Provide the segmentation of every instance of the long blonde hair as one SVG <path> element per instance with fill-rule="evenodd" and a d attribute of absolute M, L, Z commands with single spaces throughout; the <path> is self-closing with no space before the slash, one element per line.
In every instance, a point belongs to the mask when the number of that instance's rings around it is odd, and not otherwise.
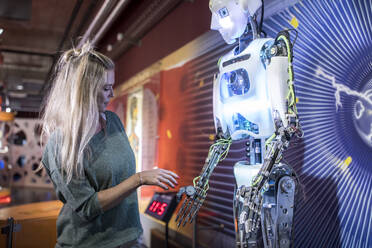
<path fill-rule="evenodd" d="M 88 142 L 94 135 L 99 123 L 99 112 L 97 100 L 98 94 L 104 85 L 107 79 L 107 71 L 114 69 L 114 64 L 112 60 L 104 55 L 94 50 L 88 42 L 80 49 L 72 49 L 65 52 L 61 56 L 55 69 L 55 75 L 52 87 L 46 102 L 42 116 L 43 124 L 43 128 L 42 137 L 49 137 L 53 133 L 57 133 L 55 142 L 58 144 L 58 161 L 60 162 L 62 175 L 66 176 L 67 183 L 71 181 L 72 177 L 76 175 L 79 179 L 83 174 L 83 163 L 84 153 L 89 150 L 87 146 Z"/>

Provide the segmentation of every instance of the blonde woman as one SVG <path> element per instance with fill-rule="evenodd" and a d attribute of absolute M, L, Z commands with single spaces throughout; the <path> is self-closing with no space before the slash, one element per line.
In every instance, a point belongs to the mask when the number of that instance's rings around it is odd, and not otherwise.
<path fill-rule="evenodd" d="M 47 99 L 43 114 L 43 135 L 49 137 L 43 154 L 42 163 L 53 182 L 58 198 L 64 203 L 57 221 L 57 243 L 55 247 L 103 247 L 107 248 L 126 247 L 141 247 L 138 240 L 142 233 L 142 228 L 140 223 L 136 189 L 142 185 L 156 185 L 165 189 L 175 186 L 177 175 L 171 171 L 160 169 L 146 171 L 135 173 L 135 158 L 122 124 L 117 115 L 105 109 L 109 101 L 113 96 L 114 72 L 114 63 L 107 57 L 91 48 L 89 44 L 85 44 L 80 50 L 76 49 L 69 50 L 62 55 L 56 68 L 56 74 L 53 86 Z"/>

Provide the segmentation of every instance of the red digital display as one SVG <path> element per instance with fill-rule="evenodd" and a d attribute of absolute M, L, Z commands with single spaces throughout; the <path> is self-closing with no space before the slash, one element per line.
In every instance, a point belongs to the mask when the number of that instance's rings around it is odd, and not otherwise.
<path fill-rule="evenodd" d="M 160 216 L 163 214 L 166 209 L 166 208 L 168 205 L 169 204 L 158 201 L 154 200 L 150 205 L 151 206 L 147 209 L 151 212 L 155 213 Z"/>
<path fill-rule="evenodd" d="M 7 197 L 0 197 L 0 204 L 4 203 L 5 204 L 12 202 L 11 201 L 11 197 L 9 196 L 5 196 Z"/>
<path fill-rule="evenodd" d="M 165 222 L 168 223 L 171 218 L 173 213 L 176 208 L 177 204 L 176 199 L 176 193 L 174 192 L 168 192 L 164 193 L 160 192 L 155 192 L 145 211 L 145 213 L 157 219 Z"/>

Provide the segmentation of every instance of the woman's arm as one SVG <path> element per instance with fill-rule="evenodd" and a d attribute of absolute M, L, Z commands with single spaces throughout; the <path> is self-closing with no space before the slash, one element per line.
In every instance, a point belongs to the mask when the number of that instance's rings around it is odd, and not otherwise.
<path fill-rule="evenodd" d="M 106 211 L 114 207 L 119 204 L 122 200 L 134 191 L 139 187 L 143 185 L 155 185 L 167 190 L 169 184 L 173 189 L 177 183 L 175 178 L 179 178 L 178 175 L 170 171 L 162 169 L 155 169 L 137 173 L 133 175 L 119 184 L 115 186 L 98 192 L 97 196 L 100 205 L 103 211 Z"/>

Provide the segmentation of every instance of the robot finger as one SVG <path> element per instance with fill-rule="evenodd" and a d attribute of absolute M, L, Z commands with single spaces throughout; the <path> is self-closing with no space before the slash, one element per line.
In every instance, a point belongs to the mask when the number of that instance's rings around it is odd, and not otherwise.
<path fill-rule="evenodd" d="M 203 199 L 200 200 L 198 205 L 191 218 L 190 224 L 191 223 L 192 223 L 196 217 L 201 207 L 202 206 L 205 199 L 205 195 L 203 198 Z"/>
<path fill-rule="evenodd" d="M 192 219 L 192 215 L 193 217 L 196 212 L 198 207 L 198 206 L 200 202 L 200 196 L 198 196 L 193 203 L 191 208 L 185 219 L 185 221 L 183 225 L 185 225 L 188 221 Z M 192 222 L 191 220 L 190 223 Z"/>
<path fill-rule="evenodd" d="M 190 209 L 190 207 L 194 200 L 194 196 L 193 198 L 189 198 L 187 202 L 186 206 L 183 212 L 182 213 L 178 223 L 177 226 L 178 228 L 181 224 L 185 225 L 183 224 L 185 219 L 185 218 L 187 214 Z"/>
<path fill-rule="evenodd" d="M 187 204 L 190 200 L 190 198 L 188 197 L 186 197 L 185 200 L 184 200 L 182 205 L 180 209 L 177 214 L 175 221 L 177 221 L 181 215 L 182 215 L 185 210 L 185 208 L 187 205 Z"/>
<path fill-rule="evenodd" d="M 191 218 L 191 216 L 195 211 L 196 210 L 201 198 L 202 198 L 203 194 L 203 189 L 198 187 L 196 188 L 196 192 L 193 198 L 192 202 L 193 203 L 189 205 L 187 210 L 183 224 L 183 227 Z"/>

